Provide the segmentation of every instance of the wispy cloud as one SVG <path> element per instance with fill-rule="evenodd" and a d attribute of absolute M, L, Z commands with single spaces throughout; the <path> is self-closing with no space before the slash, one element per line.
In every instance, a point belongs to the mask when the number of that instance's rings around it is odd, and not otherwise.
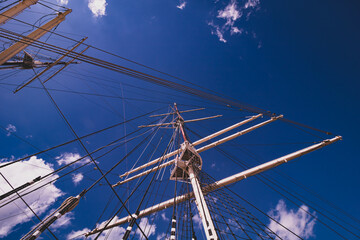
<path fill-rule="evenodd" d="M 150 224 L 148 218 L 144 217 L 145 218 L 141 218 L 139 225 L 139 226 L 143 231 L 146 235 L 148 237 L 155 234 L 156 226 L 155 224 Z M 143 237 L 143 235 L 139 229 L 138 230 L 137 228 L 136 233 L 139 237 L 139 239 Z"/>
<path fill-rule="evenodd" d="M 39 176 L 43 176 L 54 171 L 52 164 L 46 163 L 43 159 L 33 156 L 28 160 L 7 166 L 6 171 L 3 173 L 7 179 L 12 185 L 15 188 L 25 183 L 30 181 Z M 8 219 L 0 224 L 0 238 L 4 237 L 11 233 L 15 227 L 22 223 L 30 221 L 34 216 L 31 212 L 21 200 L 15 200 L 14 204 L 10 204 L 0 208 L 0 216 Z M 47 185 L 42 188 L 31 193 L 26 196 L 26 201 L 35 212 L 40 215 L 49 209 L 49 208 L 59 197 L 63 195 L 63 192 L 54 185 L 52 182 L 51 184 Z M 12 188 L 1 177 L 0 182 L 0 192 L 3 193 L 10 191 Z M 55 174 L 48 178 L 49 183 L 50 182 L 59 176 Z M 9 161 L 4 161 L 0 165 L 6 164 Z M 35 189 L 35 187 L 30 187 L 28 191 Z"/>
<path fill-rule="evenodd" d="M 249 0 L 245 3 L 244 8 L 246 9 L 250 8 L 254 8 L 258 6 L 260 2 L 259 0 Z"/>
<path fill-rule="evenodd" d="M 61 155 L 56 157 L 57 164 L 60 166 L 62 165 L 66 165 L 71 163 L 81 158 L 80 154 L 76 153 L 66 152 L 62 154 Z M 88 162 L 90 162 L 90 159 L 87 157 L 86 157 L 81 160 L 75 163 L 74 165 L 82 165 Z"/>
<path fill-rule="evenodd" d="M 115 227 L 110 229 L 103 231 L 99 237 L 99 239 L 118 240 L 120 236 L 123 236 L 126 230 L 122 227 Z M 84 235 L 84 234 L 91 231 L 89 228 L 84 228 L 84 229 L 73 231 L 67 235 L 67 240 L 77 240 L 88 239 L 92 240 L 96 238 L 96 234 L 88 237 L 87 239 Z M 97 225 L 96 228 L 101 228 L 105 226 L 107 222 L 105 221 Z M 119 220 L 118 216 L 114 217 L 110 224 L 115 222 Z"/>
<path fill-rule="evenodd" d="M 187 2 L 183 0 L 180 0 L 179 5 L 175 6 L 179 9 L 182 10 L 186 7 Z"/>
<path fill-rule="evenodd" d="M 161 217 L 164 221 L 169 221 L 170 219 L 165 215 L 167 214 L 163 213 L 162 212 Z"/>
<path fill-rule="evenodd" d="M 214 24 L 213 22 L 209 22 L 208 25 L 212 27 L 211 32 L 212 34 L 217 36 L 218 37 L 220 41 L 225 43 L 227 42 L 224 38 L 223 34 L 224 32 L 219 26 Z"/>
<path fill-rule="evenodd" d="M 57 0 L 57 4 L 58 3 L 62 5 L 67 5 L 68 4 L 68 0 Z"/>
<path fill-rule="evenodd" d="M 242 29 L 237 28 L 239 27 L 231 27 L 231 32 L 230 30 L 231 34 L 231 35 L 236 34 L 242 34 L 244 30 Z"/>
<path fill-rule="evenodd" d="M 238 9 L 236 1 L 231 1 L 225 8 L 224 10 L 220 10 L 219 9 L 217 18 L 221 18 L 226 20 L 225 26 L 226 25 L 233 26 L 236 20 L 240 18 L 242 16 L 242 12 Z"/>
<path fill-rule="evenodd" d="M 15 126 L 11 124 L 8 124 L 6 128 L 5 128 L 7 132 L 7 136 L 10 136 L 12 132 L 13 133 L 17 131 L 17 130 Z"/>
<path fill-rule="evenodd" d="M 75 185 L 77 185 L 83 180 L 83 176 L 84 177 L 82 173 L 76 173 L 78 174 L 73 174 L 72 176 L 72 180 Z"/>
<path fill-rule="evenodd" d="M 64 215 L 59 219 L 57 220 L 52 224 L 51 224 L 50 228 L 55 231 L 59 229 L 60 228 L 64 228 L 70 225 L 72 220 L 75 219 L 74 214 L 73 212 L 69 212 Z M 48 211 L 51 213 L 55 211 L 55 209 Z"/>
<path fill-rule="evenodd" d="M 201 224 L 202 226 L 202 221 L 199 215 L 200 214 L 195 214 L 192 219 L 193 219 L 194 225 L 198 228 L 202 228 Z"/>
<path fill-rule="evenodd" d="M 305 211 L 309 212 L 309 208 L 303 204 L 297 211 L 291 210 L 293 209 L 288 210 L 284 201 L 280 200 L 277 205 L 275 209 L 271 210 L 268 214 L 276 221 L 283 225 L 282 226 L 272 220 L 268 226 L 271 230 L 275 232 L 281 239 L 292 240 L 298 239 L 299 238 L 283 227 L 284 226 L 299 236 L 304 239 L 307 239 L 315 235 L 313 231 L 315 223 L 315 219 L 312 219 Z"/>
<path fill-rule="evenodd" d="M 236 26 L 243 17 L 245 13 L 247 22 L 250 16 L 253 11 L 259 8 L 260 0 L 248 0 L 244 3 L 241 4 L 240 1 L 235 0 L 231 0 L 225 7 L 225 8 L 217 10 L 217 15 L 213 20 L 208 22 L 208 24 L 211 28 L 211 33 L 217 36 L 220 41 L 226 43 L 227 41 L 224 36 L 230 31 L 230 35 L 238 34 L 240 35 L 244 32 L 243 28 Z"/>
<path fill-rule="evenodd" d="M 106 6 L 108 5 L 106 1 L 107 0 L 88 0 L 88 6 L 91 11 L 95 17 L 101 17 L 105 15 L 106 15 Z"/>
<path fill-rule="evenodd" d="M 85 234 L 91 231 L 89 228 L 85 228 L 80 230 L 74 231 L 74 230 L 70 233 L 68 234 L 66 239 L 68 240 L 73 239 L 73 240 L 86 239 L 84 235 Z"/>
<path fill-rule="evenodd" d="M 156 240 L 169 240 L 170 239 L 169 236 L 167 237 L 166 238 L 167 234 L 163 233 L 161 233 L 157 235 Z"/>

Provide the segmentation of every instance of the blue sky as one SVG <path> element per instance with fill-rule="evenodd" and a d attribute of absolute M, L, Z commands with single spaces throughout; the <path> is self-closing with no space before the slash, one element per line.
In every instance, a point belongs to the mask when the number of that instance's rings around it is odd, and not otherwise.
<path fill-rule="evenodd" d="M 310 154 L 266 174 L 280 182 L 291 192 L 299 193 L 326 209 L 320 212 L 310 209 L 320 220 L 311 220 L 299 208 L 255 178 L 249 178 L 230 188 L 267 213 L 272 214 L 280 220 L 289 219 L 306 224 L 301 233 L 304 239 L 340 239 L 318 221 L 328 223 L 347 238 L 356 238 L 320 215 L 327 209 L 358 226 L 358 222 L 351 220 L 295 185 L 281 174 L 285 174 L 356 217 L 360 214 L 358 203 L 359 164 L 357 155 L 358 113 L 360 98 L 358 93 L 360 72 L 359 47 L 360 34 L 357 30 L 360 6 L 356 1 L 300 1 L 294 2 L 272 1 L 164 1 L 67 0 L 61 3 L 74 10 L 55 32 L 78 40 L 87 35 L 86 43 L 154 68 L 247 104 L 284 116 L 289 119 L 342 136 L 342 141 Z M 81 136 L 161 107 L 158 113 L 166 112 L 175 100 L 181 109 L 206 106 L 206 110 L 183 115 L 186 119 L 222 114 L 222 119 L 189 124 L 189 128 L 203 136 L 240 121 L 253 114 L 224 106 L 87 64 L 83 63 L 71 66 L 46 84 L 58 105 L 77 133 Z M 21 70 L 11 77 L 1 73 L 0 82 L 0 125 L 4 128 L 0 137 L 2 162 L 7 162 L 38 152 L 34 147 L 44 149 L 70 140 L 74 137 L 43 90 L 34 88 L 25 88 L 16 94 L 12 93 L 16 86 L 33 75 L 33 70 Z M 223 146 L 223 150 L 232 153 L 249 166 L 268 161 L 307 146 L 320 139 L 333 137 L 307 129 L 310 134 L 284 122 L 278 121 Z M 109 217 L 117 202 L 113 200 L 111 207 L 98 221 L 101 212 L 112 193 L 102 181 L 79 205 L 53 232 L 61 239 L 66 239 L 76 231 L 89 230 Z M 27 200 L 38 207 L 38 215 L 43 218 L 69 196 L 75 196 L 101 175 L 91 165 L 56 182 L 40 193 L 38 198 L 31 196 Z M 45 154 L 37 155 L 21 166 L 0 170 L 15 186 L 20 184 L 86 154 L 80 145 L 73 143 Z M 244 170 L 215 150 L 203 153 L 204 170 L 217 180 Z M 11 220 L 0 231 L 2 239 L 17 239 L 38 222 L 34 217 L 15 217 L 23 214 L 17 206 L 3 210 L 3 214 Z M 108 132 L 86 139 L 86 146 L 92 151 L 152 120 L 145 117 Z M 181 83 L 189 84 L 90 48 L 85 54 Z M 166 210 L 163 216 L 157 216 L 155 225 L 151 230 L 150 239 L 163 239 L 172 211 Z M 112 153 L 104 160 L 98 163 L 107 170 L 140 141 L 136 139 Z M 34 6 L 17 17 L 32 23 L 50 10 L 40 6 Z M 118 175 L 138 158 L 143 148 L 139 149 L 108 178 L 114 183 L 119 180 Z M 74 43 L 53 34 L 48 41 L 61 47 L 70 48 Z M 21 32 L 26 28 L 10 21 L 4 28 Z M 79 95 L 52 89 L 69 90 L 107 96 Z M 271 222 L 249 206 L 267 226 Z M 110 234 L 114 238 L 123 231 L 118 228 Z M 41 50 L 41 54 L 57 58 L 54 54 Z M 171 130 L 164 130 L 165 138 L 169 139 Z M 159 140 L 162 133 L 158 132 L 153 141 Z M 1 188 L 9 188 L 1 178 Z M 189 133 L 190 140 L 194 141 L 198 137 Z M 139 199 L 135 199 L 131 206 L 133 210 Z M 31 87 L 41 87 L 35 81 Z M 163 150 L 158 150 L 155 155 L 160 156 Z M 201 229 L 196 229 L 201 240 Z M 26 208 L 18 201 L 21 210 Z M 25 172 L 21 178 L 19 169 Z M 166 148 L 165 142 L 159 146 Z M 28 142 L 21 141 L 16 135 Z"/>

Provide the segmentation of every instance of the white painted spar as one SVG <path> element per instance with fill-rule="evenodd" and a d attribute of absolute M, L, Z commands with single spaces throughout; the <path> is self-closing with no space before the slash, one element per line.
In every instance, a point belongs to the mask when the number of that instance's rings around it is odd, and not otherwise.
<path fill-rule="evenodd" d="M 262 116 L 262 114 L 257 115 L 250 118 L 235 124 L 208 136 L 201 139 L 191 144 L 196 147 L 198 145 L 214 138 L 229 131 L 241 126 Z M 179 149 L 165 155 L 162 157 L 157 158 L 145 164 L 127 172 L 121 175 L 120 178 L 126 177 L 127 176 L 142 169 L 146 168 L 157 163 L 161 161 L 169 158 L 176 155 L 176 154 L 180 153 L 180 149 Z"/>
<path fill-rule="evenodd" d="M 242 131 L 240 131 L 234 134 L 207 145 L 203 147 L 196 150 L 199 153 L 207 150 L 224 143 L 245 134 L 254 130 L 258 128 L 274 121 L 282 117 L 282 115 L 279 116 L 275 117 L 274 117 L 269 120 L 263 122 Z M 152 168 L 141 173 L 119 182 L 113 185 L 114 187 L 125 183 L 138 178 L 146 175 L 157 170 L 164 168 L 175 163 L 175 159 L 169 161 L 158 166 Z M 235 125 L 240 126 L 239 124 L 245 122 L 243 121 L 239 123 L 222 130 L 209 136 L 199 140 L 197 144 L 197 145 L 204 142 L 216 137 L 225 132 L 224 130 L 230 131 L 232 129 L 229 129 L 235 126 Z M 140 167 L 141 167 L 145 166 L 143 165 L 133 170 L 120 176 L 120 177 L 124 177 L 138 169 L 140 170 Z M 261 116 L 263 114 L 258 114 L 260 115 L 254 116 L 254 119 L 248 119 L 244 121 L 246 121 L 250 121 L 255 119 Z M 154 164 L 161 161 L 161 159 L 158 160 L 156 159 L 151 162 L 144 164 L 149 166 L 151 165 L 148 164 L 153 162 L 154 161 L 158 161 L 152 164 Z M 163 156 L 167 158 L 167 155 Z M 196 142 L 192 145 L 194 146 Z M 210 138 L 208 137 L 213 136 Z"/>
<path fill-rule="evenodd" d="M 335 138 L 325 140 L 321 142 L 300 150 L 268 162 L 257 166 L 239 173 L 223 179 L 216 182 L 202 189 L 202 192 L 205 194 L 220 188 L 242 180 L 246 178 L 276 167 L 282 164 L 304 155 L 336 142 L 343 138 L 340 136 L 333 137 Z M 174 202 L 174 198 L 168 200 L 143 210 L 139 214 L 139 218 L 149 215 L 167 208 L 173 206 Z M 131 220 L 131 216 L 127 216 L 118 220 L 117 222 L 108 225 L 105 229 L 109 229 L 123 224 Z M 176 197 L 175 200 L 177 204 L 185 201 L 190 198 L 194 198 L 194 193 L 193 192 Z M 85 235 L 88 236 L 94 234 L 102 230 L 102 228 L 96 228 Z"/>
<path fill-rule="evenodd" d="M 209 186 L 210 188 L 213 187 L 220 188 L 227 185 L 231 184 L 246 178 L 257 174 L 262 172 L 273 168 L 299 157 L 328 145 L 333 143 L 342 139 L 342 137 L 341 136 L 337 136 L 331 139 L 325 140 L 319 143 L 303 149 L 287 155 L 268 162 L 257 166 L 239 173 L 221 180 L 214 183 Z"/>
<path fill-rule="evenodd" d="M 195 146 L 199 145 L 216 137 L 222 134 L 232 130 L 243 125 L 256 119 L 263 116 L 263 114 L 259 114 L 255 116 L 253 116 L 245 120 L 230 126 L 224 129 L 214 133 L 208 136 L 194 142 L 192 145 Z"/>
<path fill-rule="evenodd" d="M 254 130 L 270 123 L 279 119 L 283 117 L 283 115 L 278 115 L 280 116 L 272 117 L 272 118 L 268 120 L 253 126 L 247 129 L 243 130 L 224 138 L 212 143 L 198 149 L 197 150 L 198 153 L 205 151 L 216 146 L 224 143 L 245 134 Z"/>

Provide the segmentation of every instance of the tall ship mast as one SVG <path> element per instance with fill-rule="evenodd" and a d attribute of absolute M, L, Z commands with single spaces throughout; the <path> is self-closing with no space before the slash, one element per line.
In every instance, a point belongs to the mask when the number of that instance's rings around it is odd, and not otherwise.
<path fill-rule="evenodd" d="M 303 160 L 326 161 L 320 157 L 333 144 L 342 140 L 342 136 L 291 120 L 285 116 L 242 103 L 217 92 L 91 45 L 87 36 L 70 36 L 61 31 L 61 24 L 71 17 L 72 9 L 42 0 L 22 0 L 17 1 L 4 1 L 0 17 L 0 38 L 4 46 L 0 54 L 0 72 L 3 77 L 0 83 L 13 98 L 28 99 L 24 108 L 18 107 L 26 116 L 41 114 L 41 119 L 34 123 L 47 129 L 40 134 L 44 140 L 34 140 L 32 135 L 22 136 L 14 125 L 1 126 L 7 139 L 13 138 L 25 145 L 12 158 L 6 157 L 13 148 L 4 149 L 0 163 L 0 221 L 5 223 L 0 229 L 0 238 L 29 240 L 40 239 L 203 239 L 209 240 L 232 239 L 310 239 L 315 236 L 305 230 L 319 224 L 336 239 L 360 239 L 358 219 L 312 191 L 310 186 L 305 186 L 281 170 L 289 166 L 301 165 Z M 283 218 L 286 207 L 283 199 L 272 212 L 259 207 L 271 194 L 277 194 L 298 208 L 296 215 L 291 209 Z M 29 19 L 42 8 L 50 12 L 33 23 Z M 309 157 L 323 148 L 314 159 Z M 255 198 L 249 191 L 256 191 Z M 295 214 L 299 222 L 293 221 Z"/>

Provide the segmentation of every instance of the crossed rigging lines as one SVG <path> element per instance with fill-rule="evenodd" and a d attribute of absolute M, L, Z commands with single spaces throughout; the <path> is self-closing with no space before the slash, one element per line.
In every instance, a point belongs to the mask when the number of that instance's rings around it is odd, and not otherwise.
<path fill-rule="evenodd" d="M 211 210 L 215 212 L 217 211 L 218 213 L 218 210 L 216 209 Z M 114 126 L 119 126 L 119 124 L 117 124 Z M 102 131 L 100 130 L 98 131 L 97 132 L 97 133 Z M 110 129 L 110 127 L 109 127 L 105 129 Z M 85 136 L 91 135 L 93 134 L 89 134 Z M 220 224 L 222 223 L 218 223 L 216 224 Z M 82 138 L 84 138 L 83 136 Z M 221 218 L 223 218 L 222 216 Z M 75 138 L 75 140 L 76 140 L 76 139 Z M 224 224 L 224 223 L 223 222 L 223 224 Z M 225 224 L 226 224 L 226 223 L 225 222 Z M 219 228 L 219 227 L 218 226 L 218 228 Z M 235 235 L 234 234 L 234 236 L 235 236 Z"/>
<path fill-rule="evenodd" d="M 221 96 L 217 93 L 211 93 L 171 81 L 142 72 L 96 58 L 74 52 L 70 52 L 68 56 L 81 61 L 114 71 L 155 84 L 177 90 L 192 95 L 222 104 L 223 105 L 229 106 L 256 113 L 262 113 L 269 116 L 274 115 L 271 112 L 241 103 Z M 31 43 L 31 46 L 62 55 L 68 54 L 68 49 L 61 48 L 54 45 L 42 42 L 38 40 L 30 39 L 20 34 L 0 28 L 0 36 L 7 39 L 24 43 Z M 197 86 L 197 85 L 173 76 L 136 62 L 122 57 L 87 44 L 81 44 L 83 45 L 98 50 L 146 68 L 151 70 L 187 83 L 193 86 Z M 334 135 L 329 132 L 321 130 L 287 119 L 281 119 L 283 121 L 303 127 L 331 135 Z M 79 41 L 75 40 L 52 31 L 48 31 L 50 32 L 78 43 Z M 20 22 L 31 25 L 22 21 Z M 21 20 L 13 19 L 19 21 Z"/>
<path fill-rule="evenodd" d="M 163 86 L 167 87 L 210 100 L 223 104 L 231 104 L 231 106 L 239 107 L 252 112 L 262 112 L 269 115 L 272 114 L 260 109 L 257 109 L 237 103 L 227 99 L 199 90 L 189 87 L 147 74 L 104 61 L 81 54 L 78 58 L 79 60 L 105 68 L 147 81 Z M 31 45 L 43 49 L 56 53 L 63 54 L 66 49 L 56 47 L 56 46 L 37 41 Z M 225 225 L 229 228 L 230 224 L 224 221 L 224 217 L 221 213 L 220 209 L 213 206 L 211 211 L 218 217 L 216 221 L 218 230 L 220 231 L 220 224 Z M 0 29 L 3 35 L 0 35 L 11 40 L 19 40 L 19 38 L 24 36 Z M 75 141 L 81 142 L 82 137 L 77 136 L 74 130 L 72 130 L 76 137 Z M 231 234 L 234 238 L 239 237 L 232 231 L 223 234 Z M 91 156 L 92 153 L 88 152 L 84 145 L 83 146 L 87 154 L 86 156 Z M 101 173 L 102 177 L 96 181 L 96 183 L 100 181 L 110 170 L 106 174 Z M 272 239 L 269 232 L 261 231 L 266 235 Z M 264 235 L 258 234 L 256 235 L 263 239 Z M 23 39 L 19 41 L 27 42 L 29 39 Z M 257 227 L 253 226 L 249 228 L 253 230 Z M 96 164 L 96 159 L 92 159 L 93 163 Z M 57 108 L 61 115 L 62 113 L 58 106 Z M 124 202 L 122 202 L 122 206 L 126 209 Z M 49 95 L 51 97 L 45 86 L 43 86 Z M 208 198 L 208 202 L 215 201 Z M 65 121 L 67 121 L 64 115 L 62 115 Z M 72 129 L 71 125 L 68 123 L 69 128 Z M 156 70 L 158 72 L 163 74 L 165 73 Z M 228 210 L 225 204 L 224 208 Z M 54 100 L 53 102 L 56 107 L 56 104 Z M 167 76 L 174 77 L 172 76 L 167 74 Z M 74 54 L 80 55 L 76 53 L 70 53 Z M 301 127 L 307 127 L 306 125 Z M 250 233 L 256 233 L 255 231 Z M 99 237 L 101 233 L 97 236 Z M 41 48 L 40 45 L 43 45 Z M 147 68 L 146 66 L 142 66 Z M 154 70 L 150 68 L 148 69 Z M 109 181 L 108 184 L 110 186 Z"/>

